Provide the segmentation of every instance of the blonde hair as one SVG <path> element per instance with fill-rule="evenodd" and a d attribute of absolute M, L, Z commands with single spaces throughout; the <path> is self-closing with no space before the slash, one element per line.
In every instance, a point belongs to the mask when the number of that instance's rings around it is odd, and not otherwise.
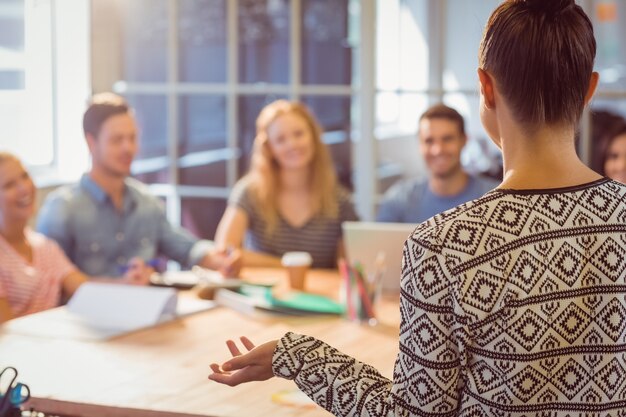
<path fill-rule="evenodd" d="M 4 151 L 0 151 L 0 164 L 5 162 L 8 160 L 20 161 L 18 157 L 13 154 L 9 152 Z"/>
<path fill-rule="evenodd" d="M 267 224 L 266 233 L 271 234 L 277 226 L 278 220 L 278 195 L 280 187 L 279 177 L 280 167 L 273 155 L 268 142 L 267 130 L 274 121 L 285 114 L 294 114 L 303 118 L 310 129 L 314 147 L 313 156 L 310 166 L 310 190 L 314 207 L 314 213 L 333 218 L 337 218 L 339 214 L 339 208 L 335 190 L 337 186 L 337 179 L 334 166 L 328 149 L 322 140 L 322 129 L 310 110 L 303 103 L 278 100 L 264 106 L 256 120 L 256 136 L 254 140 L 250 169 L 244 179 L 249 182 L 253 197 L 260 210 L 260 214 Z"/>

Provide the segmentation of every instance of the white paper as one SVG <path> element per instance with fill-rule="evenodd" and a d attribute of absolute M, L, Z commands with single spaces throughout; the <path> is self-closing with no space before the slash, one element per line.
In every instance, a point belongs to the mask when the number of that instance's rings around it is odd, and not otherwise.
<path fill-rule="evenodd" d="M 177 286 L 175 285 L 192 287 L 198 284 L 200 279 L 196 273 L 192 271 L 167 271 L 160 274 L 153 274 L 150 280 L 153 284 L 162 285 L 166 285 Z"/>
<path fill-rule="evenodd" d="M 81 295 L 77 292 L 71 302 L 73 311 L 67 306 L 44 311 L 11 320 L 3 325 L 3 330 L 13 333 L 31 336 L 91 341 L 105 340 L 132 331 L 147 327 L 176 318 L 211 309 L 216 306 L 215 302 L 189 297 L 182 297 L 176 302 L 176 293 L 173 289 L 165 288 L 135 287 L 112 284 L 111 285 L 131 290 L 122 292 L 105 290 L 101 292 L 99 287 L 91 289 Z M 146 312 L 139 311 L 141 320 L 132 317 L 128 322 L 124 322 L 123 316 L 136 315 L 137 306 L 145 307 L 149 304 Z M 171 309 L 173 299 L 176 310 Z M 127 307 L 132 300 L 132 308 Z M 160 315 L 153 312 L 161 310 Z M 138 303 L 136 298 L 144 300 Z M 130 326 L 131 321 L 135 327 Z"/>
<path fill-rule="evenodd" d="M 103 340 L 119 335 L 125 332 L 118 329 L 95 327 L 88 324 L 80 317 L 68 311 L 66 307 L 60 307 L 28 315 L 8 321 L 2 327 L 9 332 L 29 336 L 33 336 L 45 338 L 53 338 L 92 341 Z"/>
<path fill-rule="evenodd" d="M 67 305 L 67 309 L 72 313 L 82 318 L 90 325 L 97 328 L 116 329 L 123 331 L 128 331 L 157 324 L 163 315 L 176 316 L 177 293 L 174 289 L 153 287 L 88 282 L 80 286 Z"/>

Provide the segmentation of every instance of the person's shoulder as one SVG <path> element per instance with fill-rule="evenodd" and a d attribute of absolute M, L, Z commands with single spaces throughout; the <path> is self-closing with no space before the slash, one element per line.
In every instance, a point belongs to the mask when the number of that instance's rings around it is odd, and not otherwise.
<path fill-rule="evenodd" d="M 426 186 L 428 182 L 428 178 L 419 176 L 421 177 L 414 177 L 406 178 L 399 180 L 393 184 L 391 188 L 409 190 L 420 189 Z"/>
<path fill-rule="evenodd" d="M 50 216 L 54 217 L 58 221 L 58 217 L 64 215 L 61 213 L 72 213 L 79 209 L 80 203 L 84 198 L 85 192 L 79 183 L 73 183 L 60 186 L 48 193 L 38 211 L 38 217 L 40 221 Z"/>
<path fill-rule="evenodd" d="M 48 194 L 46 198 L 46 202 L 51 201 L 65 202 L 69 203 L 70 202 L 82 194 L 80 183 L 76 182 L 76 183 L 67 184 L 59 186 L 53 190 Z"/>
<path fill-rule="evenodd" d="M 247 175 L 237 181 L 230 192 L 229 201 L 232 204 L 245 204 L 251 201 L 253 185 L 253 180 Z"/>
<path fill-rule="evenodd" d="M 51 250 L 49 249 L 55 250 L 58 248 L 58 244 L 52 239 L 41 233 L 30 228 L 26 228 L 26 237 L 30 245 L 35 249 L 42 250 L 40 249 Z"/>
<path fill-rule="evenodd" d="M 421 177 L 413 177 L 411 178 L 407 178 L 396 181 L 385 193 L 385 197 L 400 196 L 407 196 L 417 191 L 422 190 L 426 187 L 428 182 L 427 178 Z"/>
<path fill-rule="evenodd" d="M 475 184 L 479 188 L 485 192 L 489 191 L 497 187 L 501 182 L 493 178 L 483 175 L 472 175 L 471 177 Z"/>
<path fill-rule="evenodd" d="M 462 241 L 465 236 L 469 236 L 473 239 L 479 238 L 488 226 L 488 214 L 499 201 L 508 196 L 493 192 L 488 192 L 487 194 L 440 213 L 419 224 L 411 236 L 414 241 L 419 242 L 434 249 L 438 252 L 443 252 L 447 249 L 463 249 L 463 244 L 469 244 L 469 241 Z"/>
<path fill-rule="evenodd" d="M 604 187 L 610 192 L 614 192 L 624 197 L 626 196 L 626 184 L 620 182 L 612 179 L 607 179 L 607 181 L 599 185 Z"/>
<path fill-rule="evenodd" d="M 140 195 L 154 197 L 150 190 L 148 185 L 132 177 L 127 177 L 124 182 L 127 188 Z"/>
<path fill-rule="evenodd" d="M 253 184 L 253 180 L 249 175 L 245 175 L 237 181 L 236 182 L 233 187 L 233 191 L 243 192 L 247 192 L 252 188 Z"/>
<path fill-rule="evenodd" d="M 335 188 L 335 194 L 339 202 L 340 201 L 352 201 L 353 195 L 353 194 L 348 188 L 341 184 L 338 184 Z"/>
<path fill-rule="evenodd" d="M 132 194 L 133 198 L 141 204 L 145 206 L 146 204 L 151 205 L 156 207 L 160 210 L 162 206 L 162 202 L 150 189 L 148 185 L 136 179 L 128 176 L 125 180 L 125 184 L 128 191 Z"/>

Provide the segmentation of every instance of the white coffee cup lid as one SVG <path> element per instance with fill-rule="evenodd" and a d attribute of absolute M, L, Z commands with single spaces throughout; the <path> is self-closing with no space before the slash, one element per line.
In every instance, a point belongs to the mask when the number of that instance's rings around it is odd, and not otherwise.
<path fill-rule="evenodd" d="M 291 252 L 287 252 L 282 256 L 281 261 L 282 265 L 286 267 L 291 266 L 310 266 L 313 260 L 311 255 L 307 252 L 299 251 L 295 251 Z"/>

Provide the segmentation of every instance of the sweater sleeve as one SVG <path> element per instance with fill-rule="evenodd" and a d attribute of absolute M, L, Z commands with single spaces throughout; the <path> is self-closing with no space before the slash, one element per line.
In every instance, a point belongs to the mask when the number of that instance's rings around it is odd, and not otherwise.
<path fill-rule="evenodd" d="M 460 359 L 450 294 L 451 288 L 442 257 L 427 250 L 410 238 L 405 245 L 401 294 L 400 350 L 396 360 L 392 381 L 385 378 L 374 368 L 355 359 L 312 337 L 288 333 L 281 338 L 273 357 L 273 369 L 276 376 L 294 380 L 300 389 L 322 407 L 337 416 L 408 416 L 451 417 L 456 415 L 461 387 L 460 368 Z"/>

